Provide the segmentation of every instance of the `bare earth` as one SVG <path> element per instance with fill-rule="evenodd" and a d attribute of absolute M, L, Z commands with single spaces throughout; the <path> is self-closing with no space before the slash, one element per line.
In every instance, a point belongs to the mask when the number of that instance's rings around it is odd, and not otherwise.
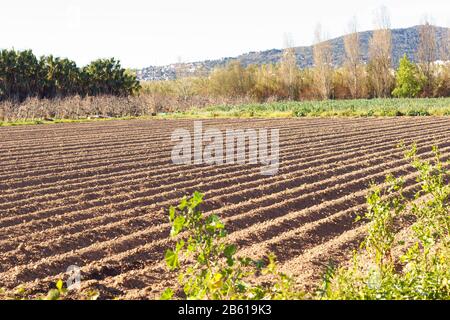
<path fill-rule="evenodd" d="M 446 158 L 450 152 L 450 117 L 419 117 L 415 118 L 282 119 L 203 120 L 203 128 L 280 128 L 280 170 L 276 176 L 260 175 L 260 165 L 189 166 L 172 164 L 170 155 L 173 144 L 169 139 L 173 129 L 178 127 L 192 130 L 193 120 L 153 120 L 113 121 L 0 128 L 0 287 L 13 288 L 20 284 L 35 291 L 46 291 L 59 278 L 63 278 L 68 265 L 76 265 L 82 268 L 83 286 L 98 288 L 104 298 L 157 298 L 164 287 L 174 284 L 176 278 L 165 269 L 163 260 L 164 250 L 170 246 L 167 208 L 198 189 L 205 194 L 204 211 L 217 213 L 225 222 L 231 238 L 245 254 L 256 256 L 269 251 L 276 253 L 282 270 L 295 276 L 299 285 L 308 289 L 313 288 L 328 260 L 342 262 L 347 260 L 364 235 L 364 225 L 354 223 L 355 214 L 363 212 L 367 187 L 371 181 L 381 182 L 387 173 L 408 174 L 411 170 L 396 147 L 398 141 L 417 142 L 420 153 L 428 153 L 432 144 L 438 145 Z M 416 182 L 411 174 L 406 181 L 411 185 Z"/>

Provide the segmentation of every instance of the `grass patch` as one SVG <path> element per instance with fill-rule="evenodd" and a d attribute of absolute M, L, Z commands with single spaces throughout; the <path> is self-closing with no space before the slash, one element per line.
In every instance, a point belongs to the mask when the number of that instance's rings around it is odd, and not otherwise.
<path fill-rule="evenodd" d="M 356 117 L 379 116 L 407 116 L 450 115 L 450 98 L 437 98 L 435 99 L 382 99 L 336 100 L 314 101 L 288 102 L 280 102 L 260 104 L 252 104 L 233 106 L 215 106 L 209 107 L 203 110 L 194 110 L 189 112 L 208 112 L 212 114 L 227 115 L 231 115 L 235 114 L 244 115 L 248 114 L 258 116 L 270 116 L 315 117 L 347 117 L 351 116 Z"/>
<path fill-rule="evenodd" d="M 122 120 L 145 119 L 149 119 L 149 116 L 135 117 L 121 117 L 99 118 L 91 118 L 69 119 L 59 119 L 47 120 L 43 119 L 27 120 L 5 121 L 0 121 L 0 127 L 20 126 L 25 125 L 47 125 L 65 123 L 81 123 L 96 122 L 103 121 Z"/>

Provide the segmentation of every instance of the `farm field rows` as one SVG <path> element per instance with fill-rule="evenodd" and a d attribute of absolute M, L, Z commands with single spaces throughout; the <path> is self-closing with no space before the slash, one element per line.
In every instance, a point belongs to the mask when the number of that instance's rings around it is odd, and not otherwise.
<path fill-rule="evenodd" d="M 446 160 L 450 154 L 450 117 L 424 117 L 360 118 L 236 119 L 212 119 L 203 121 L 203 126 L 221 129 L 280 128 L 280 168 L 275 176 L 260 175 L 260 165 L 174 165 L 170 158 L 173 145 L 169 137 L 175 128 L 193 129 L 193 120 L 131 120 L 0 128 L 0 287 L 11 289 L 21 284 L 35 292 L 47 291 L 64 274 L 68 266 L 77 265 L 82 269 L 82 285 L 97 288 L 103 298 L 157 298 L 164 288 L 176 281 L 175 275 L 167 272 L 163 260 L 165 249 L 170 246 L 167 208 L 197 190 L 205 194 L 204 212 L 218 214 L 227 225 L 231 240 L 238 244 L 241 252 L 254 256 L 271 251 L 276 255 L 283 271 L 293 275 L 301 287 L 312 290 L 329 259 L 340 263 L 348 260 L 364 235 L 364 224 L 354 222 L 356 214 L 364 211 L 366 191 L 371 181 L 382 183 L 386 174 L 407 175 L 407 186 L 415 185 L 415 175 L 396 146 L 401 139 L 406 143 L 417 142 L 419 154 L 431 157 L 430 147 L 437 144 Z"/>

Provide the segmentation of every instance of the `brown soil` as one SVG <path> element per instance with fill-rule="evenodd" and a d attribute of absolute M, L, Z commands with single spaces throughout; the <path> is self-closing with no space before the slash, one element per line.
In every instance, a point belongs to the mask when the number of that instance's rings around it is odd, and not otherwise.
<path fill-rule="evenodd" d="M 260 165 L 229 165 L 217 166 L 173 165 L 169 156 L 173 145 L 169 137 L 175 128 L 193 129 L 193 120 L 142 120 L 12 127 L 0 127 L 0 286 L 11 289 L 21 284 L 33 291 L 47 290 L 57 279 L 63 277 L 67 266 L 76 265 L 82 268 L 83 285 L 99 289 L 105 298 L 156 298 L 165 287 L 175 281 L 174 275 L 166 271 L 162 260 L 165 250 L 169 246 L 167 208 L 182 197 L 198 190 L 205 194 L 204 212 L 216 212 L 226 223 L 232 239 L 244 254 L 257 256 L 270 250 L 277 255 L 282 270 L 295 276 L 299 285 L 308 289 L 313 288 L 325 265 L 331 260 L 339 263 L 347 260 L 364 235 L 364 225 L 353 223 L 355 215 L 365 209 L 365 194 L 370 182 L 381 182 L 387 173 L 406 175 L 408 186 L 415 186 L 415 176 L 396 147 L 398 141 L 417 142 L 419 154 L 429 157 L 430 145 L 437 144 L 446 158 L 450 155 L 450 118 L 441 117 L 404 118 L 293 119 L 225 119 L 205 120 L 202 127 L 231 128 L 280 128 L 280 170 L 275 176 L 260 175 Z"/>

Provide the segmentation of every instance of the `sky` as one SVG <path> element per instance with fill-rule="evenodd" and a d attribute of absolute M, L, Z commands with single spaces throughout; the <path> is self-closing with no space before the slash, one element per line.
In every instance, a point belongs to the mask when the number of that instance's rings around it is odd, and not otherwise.
<path fill-rule="evenodd" d="M 317 24 L 332 38 L 345 34 L 350 20 L 356 15 L 359 31 L 373 29 L 375 10 L 384 4 L 390 12 L 392 28 L 418 25 L 427 14 L 437 26 L 450 26 L 450 0 L 442 0 L 307 0 L 152 0 L 16 0 L 2 2 L 0 12 L 0 49 L 32 49 L 36 55 L 51 54 L 72 59 L 80 65 L 84 65 L 97 58 L 116 57 L 126 68 L 140 68 L 152 65 L 162 65 L 181 61 L 185 62 L 233 56 L 248 52 L 284 47 L 287 37 L 292 45 L 311 45 Z"/>

